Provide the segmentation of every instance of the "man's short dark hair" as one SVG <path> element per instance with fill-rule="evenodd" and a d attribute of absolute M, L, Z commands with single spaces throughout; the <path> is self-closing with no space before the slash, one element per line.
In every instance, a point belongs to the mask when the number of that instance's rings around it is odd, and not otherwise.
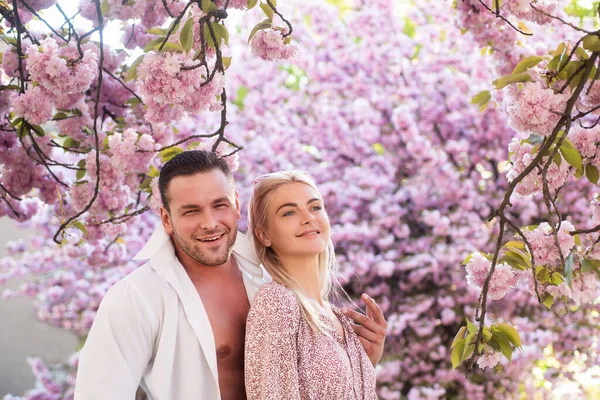
<path fill-rule="evenodd" d="M 197 173 L 204 173 L 217 169 L 224 173 L 228 178 L 233 179 L 232 173 L 226 161 L 214 152 L 201 150 L 194 150 L 190 151 L 185 151 L 176 155 L 163 166 L 160 172 L 158 185 L 163 205 L 169 212 L 169 200 L 167 196 L 167 192 L 170 182 L 175 178 L 179 176 L 186 176 L 193 175 Z"/>

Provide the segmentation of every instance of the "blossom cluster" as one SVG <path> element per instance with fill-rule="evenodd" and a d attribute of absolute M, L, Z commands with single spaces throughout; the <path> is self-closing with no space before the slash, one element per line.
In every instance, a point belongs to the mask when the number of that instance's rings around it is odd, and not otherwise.
<path fill-rule="evenodd" d="M 220 106 L 218 98 L 222 91 L 225 82 L 223 73 L 215 73 L 212 79 L 208 80 L 206 69 L 201 67 L 186 70 L 181 67 L 195 62 L 188 61 L 185 55 L 172 53 L 147 54 L 138 68 L 138 82 L 140 94 L 147 108 L 145 115 L 146 120 L 152 123 L 168 122 L 180 119 L 186 113 L 196 114 L 206 110 L 218 110 Z"/>

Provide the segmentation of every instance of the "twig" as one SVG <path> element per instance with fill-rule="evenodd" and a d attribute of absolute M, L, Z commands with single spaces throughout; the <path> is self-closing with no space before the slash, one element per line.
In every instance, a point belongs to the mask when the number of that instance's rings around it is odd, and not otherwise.
<path fill-rule="evenodd" d="M 105 68 L 103 68 L 104 72 L 105 72 L 114 79 L 124 88 L 128 91 L 135 97 L 143 104 L 141 97 L 140 97 L 130 88 L 120 79 Z"/>
<path fill-rule="evenodd" d="M 100 153 L 99 138 L 97 128 L 97 124 L 99 112 L 99 104 L 103 73 L 104 55 L 103 32 L 104 26 L 100 0 L 94 0 L 98 18 L 98 27 L 100 39 L 99 45 L 100 47 L 100 58 L 98 68 L 98 76 L 96 97 L 94 107 L 94 116 L 93 129 L 95 142 L 94 145 L 95 149 L 96 179 L 93 196 L 85 207 L 65 222 L 61 224 L 54 236 L 53 239 L 57 244 L 62 244 L 58 239 L 58 237 L 71 222 L 89 210 L 99 194 L 100 176 Z M 78 46 L 81 55 L 80 41 L 78 41 Z"/>
<path fill-rule="evenodd" d="M 17 33 L 17 44 L 18 66 L 20 78 L 20 93 L 25 93 L 25 80 L 22 62 L 24 56 L 22 50 L 21 33 L 22 25 L 18 11 L 18 5 L 17 7 L 18 0 L 13 0 L 13 10 L 14 14 Z"/>
<path fill-rule="evenodd" d="M 7 200 L 4 196 L 0 196 L 1 199 L 5 201 L 13 213 L 19 218 L 21 217 L 21 214 L 16 211 L 8 199 Z"/>
<path fill-rule="evenodd" d="M 116 217 L 111 218 L 97 223 L 94 225 L 98 225 L 116 222 L 117 223 L 122 223 L 127 221 L 135 216 L 142 214 L 147 211 L 149 210 L 149 206 L 146 206 L 133 212 L 129 213 Z"/>
<path fill-rule="evenodd" d="M 186 5 L 181 13 L 180 13 L 172 24 L 166 35 L 164 40 L 158 50 L 160 52 L 166 44 L 168 41 L 172 33 L 179 23 L 187 11 L 190 6 L 195 3 L 195 1 L 191 1 L 186 4 Z"/>
<path fill-rule="evenodd" d="M 507 19 L 499 13 L 499 11 L 495 12 L 481 0 L 479 0 L 479 3 L 484 6 L 487 10 L 493 14 L 498 18 L 499 18 L 505 22 L 512 28 L 518 32 L 524 35 L 528 36 L 532 36 L 534 34 L 530 33 L 527 33 L 523 31 L 515 26 Z"/>
<path fill-rule="evenodd" d="M 292 34 L 293 28 L 290 22 L 285 18 L 283 16 L 276 8 L 273 3 L 269 0 L 266 0 L 268 5 L 272 9 L 275 14 L 279 16 L 284 23 L 288 26 L 288 32 L 282 35 L 285 38 L 289 37 Z"/>
<path fill-rule="evenodd" d="M 559 17 L 552 15 L 541 10 L 532 4 L 530 4 L 531 9 L 532 8 L 536 11 L 549 18 L 557 20 L 570 27 L 578 31 L 588 34 L 594 34 L 594 32 L 591 32 L 576 26 L 571 23 L 568 22 Z"/>
<path fill-rule="evenodd" d="M 68 43 L 68 40 L 66 39 L 61 35 L 43 18 L 32 8 L 25 1 L 21 0 L 20 0 L 21 4 L 30 12 L 41 21 L 57 36 L 64 41 Z"/>
<path fill-rule="evenodd" d="M 13 194 L 4 186 L 0 182 L 0 189 L 4 190 L 9 196 L 18 201 L 19 201 L 23 200 L 17 196 Z"/>
<path fill-rule="evenodd" d="M 162 5 L 163 3 L 164 8 L 169 16 L 169 17 L 174 18 L 174 16 L 170 10 L 167 4 L 167 0 L 162 0 Z"/>

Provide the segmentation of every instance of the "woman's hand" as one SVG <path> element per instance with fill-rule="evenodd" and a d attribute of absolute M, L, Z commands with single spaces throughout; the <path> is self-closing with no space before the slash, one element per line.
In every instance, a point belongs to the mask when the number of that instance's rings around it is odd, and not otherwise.
<path fill-rule="evenodd" d="M 366 305 L 367 314 L 366 316 L 358 312 L 343 307 L 341 311 L 355 322 L 350 324 L 356 333 L 368 356 L 373 366 L 376 366 L 381 358 L 383 352 L 386 334 L 387 323 L 380 308 L 374 300 L 363 292 L 362 298 Z"/>

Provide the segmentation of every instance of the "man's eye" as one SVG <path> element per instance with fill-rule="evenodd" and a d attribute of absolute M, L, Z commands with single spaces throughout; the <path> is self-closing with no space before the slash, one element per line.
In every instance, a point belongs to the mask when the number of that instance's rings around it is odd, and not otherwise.
<path fill-rule="evenodd" d="M 214 207 L 218 209 L 226 208 L 227 206 L 227 205 L 223 203 L 224 204 L 218 204 Z"/>
<path fill-rule="evenodd" d="M 188 215 L 193 214 L 197 212 L 197 210 L 189 210 L 185 212 L 184 215 Z"/>

